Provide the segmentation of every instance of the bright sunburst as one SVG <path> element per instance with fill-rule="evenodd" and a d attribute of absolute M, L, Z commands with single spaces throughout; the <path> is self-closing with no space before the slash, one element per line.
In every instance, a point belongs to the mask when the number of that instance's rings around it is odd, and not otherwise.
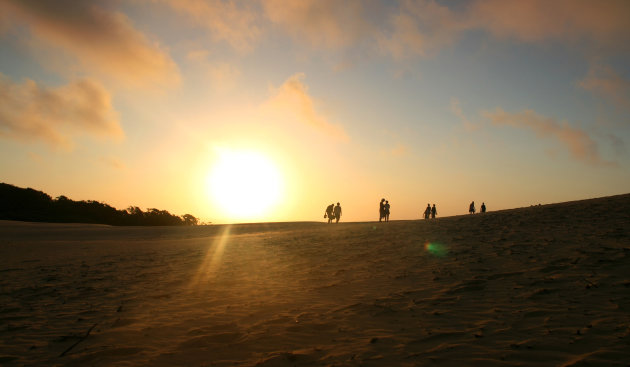
<path fill-rule="evenodd" d="M 260 219 L 267 215 L 280 198 L 283 183 L 279 172 L 275 164 L 266 156 L 259 152 L 240 150 L 242 151 L 220 150 L 218 154 L 218 158 L 213 166 L 208 179 L 208 189 L 213 200 L 223 212 L 222 215 L 241 220 L 246 219 Z"/>

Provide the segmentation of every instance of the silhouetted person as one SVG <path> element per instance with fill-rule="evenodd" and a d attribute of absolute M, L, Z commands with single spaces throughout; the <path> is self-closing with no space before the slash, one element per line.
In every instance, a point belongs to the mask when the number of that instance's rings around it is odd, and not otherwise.
<path fill-rule="evenodd" d="M 469 207 L 469 214 L 474 214 L 475 212 L 475 206 L 474 201 L 472 201 Z"/>
<path fill-rule="evenodd" d="M 380 223 L 385 216 L 385 199 L 383 198 L 380 203 L 379 206 L 379 221 Z"/>
<path fill-rule="evenodd" d="M 435 218 L 437 214 L 437 210 L 435 204 L 433 204 L 433 207 L 431 209 L 431 218 Z"/>
<path fill-rule="evenodd" d="M 326 218 L 327 216 L 328 220 L 328 223 L 331 223 L 334 218 L 333 209 L 334 211 L 334 203 L 331 203 L 326 209 L 324 217 Z"/>
<path fill-rule="evenodd" d="M 480 208 L 480 212 L 483 213 L 487 212 L 486 211 L 486 207 L 484 202 L 482 202 L 482 204 Z"/>
<path fill-rule="evenodd" d="M 337 206 L 334 207 L 334 216 L 336 220 L 336 223 L 338 223 L 341 215 L 342 214 L 342 210 L 339 202 L 338 201 Z"/>
<path fill-rule="evenodd" d="M 385 201 L 384 209 L 384 213 L 385 221 L 387 222 L 389 221 L 390 209 L 390 203 L 389 205 L 388 201 Z"/>
<path fill-rule="evenodd" d="M 431 208 L 429 203 L 428 202 L 426 209 L 425 207 L 424 215 L 424 219 L 429 219 L 430 214 L 431 212 Z"/>

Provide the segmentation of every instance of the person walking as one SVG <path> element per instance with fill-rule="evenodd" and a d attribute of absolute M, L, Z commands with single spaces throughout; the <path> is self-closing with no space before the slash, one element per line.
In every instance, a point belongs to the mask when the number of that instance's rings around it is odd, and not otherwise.
<path fill-rule="evenodd" d="M 437 210 L 435 204 L 433 204 L 433 207 L 431 209 L 431 218 L 434 219 L 435 219 L 437 214 Z"/>
<path fill-rule="evenodd" d="M 324 216 L 324 218 L 328 218 L 328 223 L 331 223 L 334 218 L 333 209 L 334 211 L 334 203 L 331 203 L 326 209 Z"/>
<path fill-rule="evenodd" d="M 339 201 L 336 206 L 334 208 L 334 216 L 336 220 L 336 223 L 338 223 L 341 215 L 342 214 L 342 210 Z"/>
<path fill-rule="evenodd" d="M 389 222 L 390 209 L 390 205 L 388 201 L 385 201 L 384 210 L 385 221 L 388 222 Z"/>
<path fill-rule="evenodd" d="M 379 222 L 381 222 L 385 216 L 385 200 L 383 197 L 379 205 Z"/>
<path fill-rule="evenodd" d="M 431 211 L 431 207 L 429 203 L 428 202 L 426 209 L 425 207 L 424 215 L 424 219 L 429 219 L 429 218 Z"/>
<path fill-rule="evenodd" d="M 469 214 L 474 214 L 475 212 L 475 206 L 474 201 L 472 201 L 469 207 Z"/>
<path fill-rule="evenodd" d="M 486 211 L 486 207 L 484 202 L 482 202 L 482 204 L 480 208 L 481 213 L 485 213 Z"/>

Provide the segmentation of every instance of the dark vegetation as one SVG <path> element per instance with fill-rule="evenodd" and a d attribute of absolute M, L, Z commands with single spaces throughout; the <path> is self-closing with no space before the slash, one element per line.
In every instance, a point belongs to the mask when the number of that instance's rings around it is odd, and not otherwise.
<path fill-rule="evenodd" d="M 189 214 L 179 216 L 171 214 L 167 211 L 153 208 L 143 211 L 138 207 L 131 206 L 125 210 L 119 210 L 107 204 L 96 201 L 74 201 L 64 196 L 60 196 L 54 199 L 46 193 L 29 188 L 24 189 L 8 184 L 0 183 L 0 219 L 5 220 L 30 221 L 37 222 L 80 223 L 107 224 L 125 226 L 135 225 L 142 226 L 189 225 L 198 225 L 198 219 Z"/>

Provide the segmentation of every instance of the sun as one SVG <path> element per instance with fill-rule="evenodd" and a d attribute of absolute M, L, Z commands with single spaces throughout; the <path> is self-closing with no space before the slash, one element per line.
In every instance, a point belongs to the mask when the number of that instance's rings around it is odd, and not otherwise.
<path fill-rule="evenodd" d="M 270 212 L 279 201 L 283 185 L 283 181 L 278 169 L 271 159 L 259 152 L 241 150 L 237 151 L 227 150 L 220 150 L 216 161 L 212 167 L 208 179 L 208 191 L 212 199 L 222 212 L 216 214 L 223 217 L 240 220 L 251 219 L 249 220 L 263 219 L 270 216 Z"/>

